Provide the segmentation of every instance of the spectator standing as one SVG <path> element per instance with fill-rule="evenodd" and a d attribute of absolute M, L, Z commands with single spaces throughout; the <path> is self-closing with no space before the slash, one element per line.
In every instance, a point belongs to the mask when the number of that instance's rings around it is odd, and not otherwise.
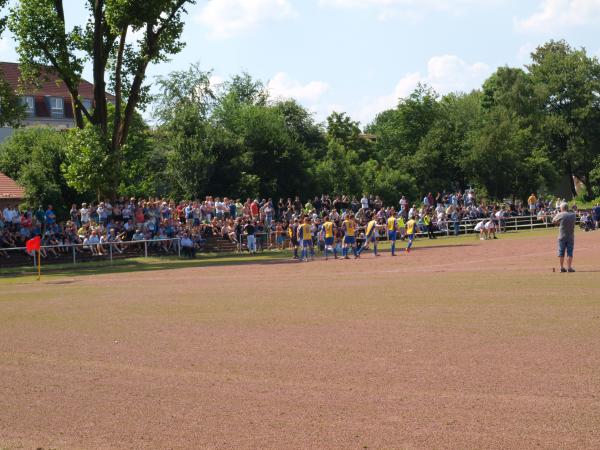
<path fill-rule="evenodd" d="M 596 229 L 600 228 L 600 204 L 599 202 L 592 210 L 592 219 L 594 220 Z"/>
<path fill-rule="evenodd" d="M 257 250 L 256 247 L 256 239 L 255 235 L 256 229 L 254 222 L 250 219 L 246 225 L 245 225 L 244 229 L 247 239 L 247 245 L 248 249 L 251 254 L 255 254 Z"/>
<path fill-rule="evenodd" d="M 559 224 L 558 249 L 558 255 L 560 262 L 560 270 L 562 273 L 567 272 L 575 272 L 572 265 L 574 250 L 574 233 L 576 221 L 576 213 L 568 211 L 568 207 L 567 203 L 561 203 L 560 207 L 560 211 L 552 220 L 554 224 Z M 565 256 L 566 252 L 567 268 L 564 267 Z"/>
<path fill-rule="evenodd" d="M 48 207 L 45 213 L 45 223 L 47 228 L 53 226 L 56 221 L 56 216 L 52 205 L 48 205 Z"/>
<path fill-rule="evenodd" d="M 528 206 L 530 213 L 530 215 L 534 215 L 536 210 L 537 199 L 534 193 L 533 193 L 529 196 L 528 201 Z"/>

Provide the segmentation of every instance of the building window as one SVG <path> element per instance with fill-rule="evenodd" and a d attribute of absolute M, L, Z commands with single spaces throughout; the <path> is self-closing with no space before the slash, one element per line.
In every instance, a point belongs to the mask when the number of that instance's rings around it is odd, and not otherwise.
<path fill-rule="evenodd" d="M 57 97 L 53 97 L 51 98 L 50 99 L 50 105 L 52 113 L 62 114 L 64 109 L 64 103 L 63 98 Z"/>
<path fill-rule="evenodd" d="M 82 105 L 84 106 L 87 111 L 91 113 L 92 105 L 92 100 L 90 99 L 83 99 L 82 101 Z"/>
<path fill-rule="evenodd" d="M 35 111 L 34 103 L 34 97 L 32 96 L 26 96 L 21 98 L 22 102 L 25 107 L 25 113 L 28 115 L 33 115 Z"/>

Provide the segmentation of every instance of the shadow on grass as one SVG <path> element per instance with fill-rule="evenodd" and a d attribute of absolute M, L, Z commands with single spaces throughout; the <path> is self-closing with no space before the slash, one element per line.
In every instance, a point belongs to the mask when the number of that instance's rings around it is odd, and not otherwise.
<path fill-rule="evenodd" d="M 194 268 L 261 264 L 276 264 L 293 263 L 292 254 L 288 251 L 277 253 L 263 253 L 255 256 L 235 254 L 199 256 L 195 259 L 181 259 L 175 256 L 171 257 L 155 257 L 147 258 L 123 259 L 112 261 L 96 261 L 82 262 L 75 265 L 69 263 L 63 264 L 54 264 L 42 265 L 42 276 L 81 276 L 90 275 L 169 270 L 187 268 Z M 0 279 L 29 277 L 36 276 L 35 270 L 31 266 L 0 269 Z M 60 280 L 52 283 L 62 283 Z"/>

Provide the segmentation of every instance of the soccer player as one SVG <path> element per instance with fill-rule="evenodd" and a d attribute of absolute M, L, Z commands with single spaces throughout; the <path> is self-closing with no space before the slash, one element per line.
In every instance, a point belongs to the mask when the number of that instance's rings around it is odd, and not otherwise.
<path fill-rule="evenodd" d="M 395 257 L 395 249 L 398 231 L 398 221 L 396 217 L 396 214 L 393 207 L 390 212 L 390 216 L 387 220 L 387 228 L 388 238 L 391 243 L 391 255 Z"/>
<path fill-rule="evenodd" d="M 356 229 L 356 224 L 353 216 L 350 212 L 347 217 L 342 224 L 342 228 L 344 233 L 344 237 L 342 250 L 344 259 L 349 259 L 348 252 L 348 247 L 352 248 L 356 259 L 358 258 L 357 254 L 356 245 L 356 239 L 355 235 Z"/>
<path fill-rule="evenodd" d="M 378 227 L 377 221 L 374 217 L 370 217 L 370 215 L 368 215 L 369 220 L 365 234 L 365 241 L 363 245 L 357 252 L 357 256 L 360 256 L 363 250 L 367 248 L 370 243 L 374 244 L 373 245 L 373 251 L 375 256 L 381 256 L 377 252 L 377 235 L 376 231 Z"/>
<path fill-rule="evenodd" d="M 306 262 L 308 261 L 309 251 L 311 259 L 315 258 L 314 257 L 314 249 L 311 230 L 311 222 L 309 218 L 305 216 L 304 222 L 298 228 L 298 240 L 300 244 L 301 248 L 301 259 Z"/>
<path fill-rule="evenodd" d="M 298 248 L 299 244 L 298 239 L 298 233 L 299 223 L 298 219 L 294 219 L 294 222 L 288 226 L 288 232 L 290 239 L 290 243 L 293 249 L 293 258 L 298 260 Z"/>
<path fill-rule="evenodd" d="M 396 221 L 397 223 L 397 231 L 398 229 L 397 237 L 398 237 L 403 240 L 405 239 L 406 231 L 405 220 L 403 215 L 399 214 Z"/>
<path fill-rule="evenodd" d="M 330 220 L 328 215 L 324 217 L 324 221 L 321 228 L 324 235 L 324 249 L 325 259 L 328 260 L 328 252 L 333 250 L 334 258 L 337 259 L 337 251 L 335 246 L 334 231 L 334 224 Z"/>
<path fill-rule="evenodd" d="M 415 238 L 416 227 L 416 223 L 415 216 L 410 216 L 410 220 L 407 222 L 406 226 L 406 230 L 408 241 L 408 242 L 406 249 L 406 253 L 410 253 L 414 238 Z"/>

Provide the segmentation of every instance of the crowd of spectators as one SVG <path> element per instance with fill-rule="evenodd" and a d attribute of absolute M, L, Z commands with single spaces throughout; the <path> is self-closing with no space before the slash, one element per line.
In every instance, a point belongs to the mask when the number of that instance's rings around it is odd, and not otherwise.
<path fill-rule="evenodd" d="M 237 199 L 206 196 L 204 200 L 182 201 L 132 198 L 71 205 L 68 218 L 58 218 L 51 204 L 37 209 L 7 206 L 0 217 L 0 256 L 11 257 L 8 248 L 24 247 L 27 240 L 35 236 L 42 236 L 42 257 L 59 257 L 61 253 L 73 252 L 71 244 L 82 244 L 74 249 L 78 252 L 87 252 L 95 256 L 106 255 L 109 242 L 113 251 L 121 253 L 139 241 L 146 241 L 155 251 L 167 254 L 179 251 L 178 244 L 183 254 L 194 257 L 197 250 L 202 250 L 209 239 L 220 238 L 238 245 L 240 250 L 247 244 L 250 251 L 284 248 L 290 234 L 288 231 L 296 219 L 308 216 L 312 221 L 316 239 L 320 218 L 327 214 L 334 223 L 341 223 L 349 212 L 353 213 L 359 225 L 365 225 L 369 216 L 374 216 L 383 224 L 394 210 L 405 218 L 415 216 L 420 231 L 434 238 L 436 234 L 458 234 L 463 223 L 492 218 L 501 232 L 507 218 L 517 216 L 533 216 L 540 221 L 548 221 L 562 198 L 551 201 L 541 200 L 532 195 L 525 204 L 490 204 L 478 200 L 473 190 L 463 192 L 427 194 L 418 203 L 411 203 L 402 195 L 397 205 L 385 205 L 379 196 L 365 194 L 360 198 L 353 196 L 330 196 L 325 194 L 304 202 L 299 196 L 275 201 L 271 198 Z M 589 217 L 589 229 L 597 228 L 600 218 L 600 206 Z"/>

